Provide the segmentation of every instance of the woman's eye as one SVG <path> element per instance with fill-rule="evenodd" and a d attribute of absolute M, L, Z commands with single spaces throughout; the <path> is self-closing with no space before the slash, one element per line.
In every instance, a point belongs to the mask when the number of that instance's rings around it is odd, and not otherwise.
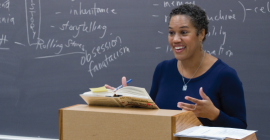
<path fill-rule="evenodd" d="M 174 35 L 174 32 L 170 31 L 169 34 L 170 35 Z"/>
<path fill-rule="evenodd" d="M 186 33 L 187 35 L 187 31 L 181 31 L 181 34 L 185 35 Z"/>

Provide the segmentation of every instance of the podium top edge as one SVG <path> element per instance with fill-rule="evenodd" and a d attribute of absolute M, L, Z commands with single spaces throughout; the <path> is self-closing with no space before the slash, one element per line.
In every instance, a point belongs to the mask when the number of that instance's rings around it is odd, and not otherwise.
<path fill-rule="evenodd" d="M 110 113 L 129 114 L 146 115 L 164 116 L 177 116 L 181 114 L 186 112 L 188 111 L 174 110 L 158 109 L 154 109 L 136 108 L 131 108 L 115 107 L 97 106 L 90 106 L 86 104 L 77 104 L 79 105 L 75 105 L 68 107 L 60 109 L 60 110 L 65 111 L 85 111 L 89 112 Z"/>

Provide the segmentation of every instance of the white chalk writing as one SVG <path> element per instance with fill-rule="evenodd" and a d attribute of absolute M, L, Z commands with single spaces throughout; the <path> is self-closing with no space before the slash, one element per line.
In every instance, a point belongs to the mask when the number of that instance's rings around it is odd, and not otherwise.
<path fill-rule="evenodd" d="M 234 54 L 233 53 L 231 49 L 230 51 L 231 46 L 225 48 L 226 39 L 227 35 L 226 31 L 223 31 L 223 26 L 220 26 L 219 30 L 215 28 L 217 27 L 213 26 L 212 30 L 208 32 L 209 33 L 205 36 L 209 37 L 214 36 L 212 37 L 217 36 L 221 36 L 223 37 L 222 42 L 219 47 L 218 50 L 204 50 L 211 55 L 220 55 L 224 54 L 230 57 Z"/>
<path fill-rule="evenodd" d="M 10 10 L 10 0 L 6 0 L 5 2 L 1 3 L 0 4 L 0 8 L 4 8 Z"/>
<path fill-rule="evenodd" d="M 121 47 L 122 41 L 120 36 L 117 36 L 116 38 L 108 42 L 106 42 L 97 47 L 94 47 L 91 52 L 92 53 L 88 53 L 86 49 L 85 54 L 85 55 L 81 57 L 81 65 L 85 65 L 85 63 L 87 63 L 89 64 L 88 71 L 92 77 L 94 76 L 93 73 L 108 67 L 109 63 L 114 61 L 126 53 L 130 53 L 130 49 L 127 47 Z M 105 58 L 103 61 L 96 64 L 93 58 L 100 54 L 105 53 L 105 51 L 113 48 L 117 46 L 118 46 L 121 48 L 114 53 L 110 55 L 109 56 L 105 54 Z"/>
<path fill-rule="evenodd" d="M 94 7 L 92 8 L 86 9 L 82 8 L 82 2 L 80 2 L 80 4 L 79 9 L 70 9 L 70 14 L 75 15 L 95 15 L 104 13 L 107 14 L 111 13 L 113 14 L 117 14 L 115 10 L 116 9 L 111 9 L 111 10 L 108 8 L 98 8 L 96 5 L 96 3 L 94 3 Z"/>
<path fill-rule="evenodd" d="M 125 47 L 120 48 L 119 50 L 114 53 L 110 55 L 109 56 L 105 55 L 105 58 L 102 62 L 95 64 L 96 63 L 92 60 L 93 61 L 89 61 L 85 58 L 87 57 L 82 57 L 82 62 L 86 62 L 85 61 L 89 62 L 89 69 L 88 71 L 93 78 L 93 73 L 98 71 L 104 68 L 107 68 L 109 64 L 109 63 L 114 61 L 126 53 L 130 53 L 130 49 L 129 48 L 125 46 Z"/>
<path fill-rule="evenodd" d="M 41 5 L 40 0 L 25 0 L 26 19 L 27 32 L 28 44 L 31 45 L 29 46 L 38 44 L 37 41 L 40 41 L 40 35 L 41 17 Z M 38 17 L 38 18 L 37 22 L 34 17 Z"/>
<path fill-rule="evenodd" d="M 170 7 L 179 6 L 183 4 L 195 4 L 195 1 L 188 1 L 184 2 L 180 1 L 164 1 L 164 7 L 167 8 L 165 7 Z"/>
<path fill-rule="evenodd" d="M 244 4 L 240 1 L 238 1 L 239 3 L 242 7 L 244 12 L 243 21 L 244 23 L 247 16 L 247 11 L 252 11 L 256 13 L 262 13 L 263 14 L 270 13 L 269 1 L 265 3 L 267 4 L 264 6 L 257 6 L 250 8 L 246 8 Z"/>
<path fill-rule="evenodd" d="M 11 24 L 15 25 L 15 18 L 14 17 L 10 17 L 10 15 L 7 17 L 0 17 L 0 24 L 7 24 L 11 23 Z"/>
<path fill-rule="evenodd" d="M 6 0 L 6 1 L 2 3 L 0 1 L 0 10 L 1 8 L 8 9 L 8 13 L 5 17 L 3 14 L 1 14 L 0 19 L 0 24 L 10 24 L 15 25 L 15 18 L 14 17 L 10 15 L 9 10 L 10 12 L 10 0 Z"/>
<path fill-rule="evenodd" d="M 67 21 L 67 23 L 63 24 L 62 25 L 59 29 L 63 31 L 65 30 L 74 31 L 77 33 L 73 36 L 73 38 L 77 38 L 79 35 L 81 30 L 83 32 L 89 33 L 93 32 L 97 30 L 102 30 L 103 32 L 103 34 L 98 38 L 103 38 L 105 35 L 107 30 L 107 26 L 105 25 L 99 25 L 101 24 L 97 25 L 96 22 L 97 21 L 91 22 L 88 24 L 86 22 L 82 22 L 84 23 L 79 25 L 74 25 L 70 24 L 70 21 Z"/>
<path fill-rule="evenodd" d="M 130 53 L 130 49 L 126 46 L 122 47 L 122 40 L 120 36 L 117 36 L 116 38 L 106 42 L 96 47 L 92 47 L 92 51 L 88 52 L 83 44 L 77 42 L 71 39 L 68 40 L 66 44 L 60 43 L 55 39 L 49 39 L 46 43 L 43 39 L 39 39 L 36 50 L 47 50 L 54 49 L 56 50 L 54 54 L 53 55 L 36 57 L 36 59 L 41 59 L 57 57 L 71 55 L 78 54 L 82 54 L 80 63 L 82 66 L 88 63 L 89 67 L 88 71 L 93 78 L 93 73 L 105 68 L 107 68 L 109 64 L 119 58 L 126 53 Z M 102 62 L 96 64 L 94 58 L 102 54 L 104 54 L 105 58 Z M 71 48 L 69 47 L 78 48 L 79 48 L 79 51 L 75 52 L 63 53 L 64 49 Z M 107 56 L 106 51 L 116 47 L 120 47 L 115 53 L 108 55 Z"/>
<path fill-rule="evenodd" d="M 210 16 L 208 15 L 207 17 L 209 21 L 213 21 L 228 20 L 236 20 L 236 15 L 233 13 L 232 12 L 234 11 L 230 10 L 229 10 L 232 14 L 222 14 L 222 10 L 219 10 L 219 14 L 214 16 Z"/>
<path fill-rule="evenodd" d="M 2 47 L 5 43 L 6 45 L 6 42 L 8 42 L 6 35 L 3 35 L 3 33 L 0 39 L 0 50 L 9 50 L 9 48 L 4 48 Z"/>
<path fill-rule="evenodd" d="M 0 39 L 0 47 L 3 43 L 4 44 L 9 41 L 6 39 L 6 35 L 1 34 L 3 35 L 2 36 Z"/>

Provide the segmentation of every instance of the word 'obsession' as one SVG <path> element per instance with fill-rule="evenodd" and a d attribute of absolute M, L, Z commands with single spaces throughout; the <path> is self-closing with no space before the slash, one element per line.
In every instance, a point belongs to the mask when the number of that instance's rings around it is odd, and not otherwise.
<path fill-rule="evenodd" d="M 84 52 L 85 55 L 81 57 L 81 65 L 85 65 L 87 63 L 89 64 L 88 69 L 89 69 L 88 71 L 93 78 L 93 73 L 98 71 L 104 68 L 107 68 L 109 64 L 109 63 L 114 61 L 123 55 L 128 52 L 129 54 L 130 50 L 128 47 L 121 47 L 122 42 L 120 37 L 118 36 L 113 40 L 112 40 L 92 49 L 91 53 L 88 53 L 86 49 Z M 119 48 L 115 53 L 109 55 L 105 54 L 105 59 L 102 61 L 98 63 L 94 63 L 96 62 L 92 59 L 95 57 L 100 54 L 105 53 L 105 51 L 115 47 L 117 46 L 120 46 L 120 50 Z"/>

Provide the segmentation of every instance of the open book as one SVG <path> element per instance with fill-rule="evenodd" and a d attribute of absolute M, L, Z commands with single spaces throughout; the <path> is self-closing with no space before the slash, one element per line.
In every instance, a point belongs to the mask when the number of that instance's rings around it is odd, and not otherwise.
<path fill-rule="evenodd" d="M 173 135 L 176 137 L 183 137 L 198 138 L 202 139 L 219 140 L 226 140 L 227 138 L 232 139 L 241 139 L 245 138 L 250 135 L 256 132 L 256 130 L 250 130 L 233 128 L 223 127 L 217 127 L 199 126 L 195 126 L 193 127 L 192 127 L 176 133 L 176 134 Z"/>
<path fill-rule="evenodd" d="M 99 106 L 106 106 L 125 107 L 145 108 L 154 109 L 158 109 L 157 105 L 155 104 L 145 89 L 143 88 L 131 86 L 127 86 L 120 89 L 115 92 L 109 89 L 106 90 L 108 91 L 98 92 L 91 92 L 93 91 L 86 92 L 80 95 L 83 99 L 88 105 Z M 116 97 L 115 95 L 116 93 Z"/>

